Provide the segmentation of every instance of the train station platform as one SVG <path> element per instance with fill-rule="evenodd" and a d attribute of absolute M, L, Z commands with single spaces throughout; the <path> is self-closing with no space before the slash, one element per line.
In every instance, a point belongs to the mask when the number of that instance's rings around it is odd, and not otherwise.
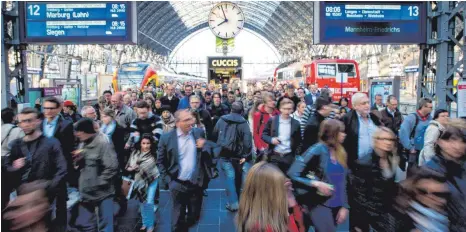
<path fill-rule="evenodd" d="M 225 205 L 227 202 L 227 197 L 225 191 L 221 170 L 220 171 L 220 176 L 217 178 L 211 181 L 207 190 L 208 196 L 204 197 L 200 220 L 197 224 L 190 228 L 189 232 L 234 232 L 237 230 L 234 222 L 236 214 L 225 209 Z M 126 214 L 120 217 L 116 218 L 115 232 L 138 232 L 141 225 L 141 218 L 139 212 L 139 202 L 135 200 L 130 200 L 128 203 L 128 208 Z M 159 209 L 155 214 L 156 224 L 155 232 L 170 232 L 171 218 L 170 214 L 171 206 L 170 192 L 166 190 L 160 190 Z M 339 226 L 338 231 L 339 232 L 349 231 L 349 223 L 347 219 L 343 224 Z M 312 227 L 309 232 L 313 231 Z"/>

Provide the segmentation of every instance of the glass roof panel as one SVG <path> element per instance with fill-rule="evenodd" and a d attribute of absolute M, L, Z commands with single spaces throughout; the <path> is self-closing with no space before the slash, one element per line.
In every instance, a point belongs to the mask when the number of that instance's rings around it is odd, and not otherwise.
<path fill-rule="evenodd" d="M 140 38 L 140 42 L 149 46 L 159 53 L 160 50 L 164 54 L 173 49 L 176 45 L 190 34 L 208 26 L 207 22 L 210 9 L 221 1 L 192 1 L 188 2 L 178 1 L 171 2 L 167 1 L 157 1 L 155 2 L 138 2 L 138 10 Z M 312 18 L 313 2 L 273 1 L 231 1 L 242 8 L 245 16 L 245 27 L 253 30 L 257 32 L 274 45 L 287 47 L 288 43 L 296 43 L 296 41 L 311 41 L 312 35 Z M 143 33 L 150 37 L 140 35 Z"/>

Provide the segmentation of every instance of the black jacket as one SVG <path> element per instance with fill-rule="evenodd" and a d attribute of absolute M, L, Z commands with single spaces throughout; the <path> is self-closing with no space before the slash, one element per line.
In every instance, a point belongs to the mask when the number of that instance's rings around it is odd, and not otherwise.
<path fill-rule="evenodd" d="M 221 116 L 227 115 L 230 113 L 230 109 L 225 104 L 221 103 L 220 104 L 218 107 L 213 104 L 213 103 L 209 105 L 207 110 L 208 110 L 212 118 L 212 122 L 214 126 L 215 124 L 216 126 L 217 122 Z"/>
<path fill-rule="evenodd" d="M 170 106 L 170 111 L 171 113 L 175 113 L 178 107 L 178 106 L 180 99 L 175 96 L 174 95 L 170 101 L 168 98 L 168 96 L 163 96 L 161 99 L 161 101 L 162 105 L 166 105 Z"/>
<path fill-rule="evenodd" d="M 269 144 L 269 151 L 273 151 L 275 147 L 276 146 L 272 144 L 272 138 L 277 137 L 278 137 L 279 131 L 279 126 L 280 114 L 269 119 L 267 123 L 264 128 L 262 135 L 262 140 L 268 144 Z M 301 135 L 300 126 L 299 122 L 295 119 L 290 117 L 291 121 L 291 129 L 290 133 L 291 137 L 291 142 L 290 144 L 293 156 L 294 155 L 298 155 L 301 151 L 301 139 L 302 141 Z M 273 129 L 272 127 L 273 124 Z"/>
<path fill-rule="evenodd" d="M 75 113 L 71 115 L 65 113 L 64 112 L 63 117 L 66 119 L 73 122 L 74 123 L 75 123 L 81 119 L 82 117 L 79 113 Z"/>
<path fill-rule="evenodd" d="M 315 144 L 319 141 L 318 135 L 319 133 L 319 129 L 321 124 L 326 118 L 320 114 L 316 111 L 309 119 L 304 130 L 303 137 L 303 145 L 302 150 L 305 151 L 310 147 Z"/>
<path fill-rule="evenodd" d="M 316 189 L 311 184 L 313 179 L 315 181 L 329 182 L 328 163 L 330 160 L 330 152 L 328 146 L 323 143 L 317 143 L 306 151 L 303 154 L 301 159 L 296 159 L 289 169 L 287 174 L 291 179 L 295 188 L 295 192 L 298 197 L 299 204 L 303 204 L 313 206 L 320 204 L 325 204 L 329 197 L 327 197 L 316 194 Z M 344 183 L 342 184 L 345 186 L 342 190 L 344 195 L 343 202 L 343 207 L 349 208 L 347 196 L 347 177 L 348 172 L 347 168 L 344 168 L 344 172 L 345 178 L 343 178 Z M 307 176 L 311 174 L 312 176 L 312 180 Z"/>
<path fill-rule="evenodd" d="M 356 110 L 352 110 L 341 118 L 345 126 L 345 131 L 346 135 L 347 135 L 343 145 L 348 155 L 348 167 L 351 169 L 354 163 L 354 161 L 358 159 L 359 143 L 358 144 L 359 134 L 359 121 L 358 116 Z M 380 126 L 381 123 L 378 117 L 371 113 L 368 113 L 372 121 L 376 126 Z"/>
<path fill-rule="evenodd" d="M 398 166 L 397 161 L 391 164 L 393 176 L 389 177 L 384 177 L 379 164 L 380 158 L 374 151 L 372 155 L 368 155 L 356 161 L 349 177 L 351 185 L 351 208 L 358 212 L 366 212 L 374 218 L 378 220 L 371 220 L 371 218 L 367 218 L 370 222 L 372 227 L 378 231 L 395 231 L 395 225 L 391 222 L 389 216 L 393 213 L 394 197 L 397 196 L 398 190 L 397 184 L 395 182 L 395 171 Z"/>
<path fill-rule="evenodd" d="M 207 110 L 199 109 L 198 108 L 197 112 L 201 121 L 201 123 L 205 126 L 206 132 L 206 138 L 210 140 L 211 140 L 211 137 L 214 125 L 210 114 Z"/>
<path fill-rule="evenodd" d="M 48 138 L 42 135 L 28 148 L 23 139 L 18 139 L 11 142 L 11 153 L 5 160 L 5 165 L 9 182 L 11 182 L 15 188 L 24 183 L 29 183 L 38 180 L 46 180 L 50 181 L 46 190 L 51 194 L 48 194 L 49 198 L 55 196 L 57 188 L 63 182 L 67 172 L 67 166 L 59 141 L 55 138 Z M 26 165 L 22 169 L 16 170 L 13 167 L 13 162 L 20 158 L 27 157 L 28 151 L 34 152 L 32 154 L 31 161 L 26 161 Z M 30 172 L 26 180 L 22 180 L 22 177 L 30 163 Z"/>
<path fill-rule="evenodd" d="M 60 142 L 62 153 L 66 161 L 68 169 L 69 174 L 68 181 L 71 181 L 73 183 L 77 182 L 77 175 L 75 170 L 74 172 L 72 156 L 71 152 L 75 150 L 76 146 L 76 142 L 74 134 L 74 130 L 72 121 L 67 120 L 62 116 L 60 114 L 55 128 L 54 137 Z M 43 127 L 41 124 L 41 130 Z"/>
<path fill-rule="evenodd" d="M 157 162 L 157 166 L 160 172 L 160 178 L 163 182 L 161 186 L 167 186 L 172 181 L 177 179 L 179 174 L 180 168 L 179 160 L 178 141 L 177 128 L 168 133 L 163 134 L 158 145 L 157 155 L 158 153 Z M 196 167 L 198 170 L 196 182 L 196 185 L 202 188 L 206 185 L 213 176 L 212 169 L 214 165 L 212 158 L 213 148 L 217 146 L 211 142 L 207 141 L 203 148 L 197 148 Z M 195 140 L 199 138 L 206 138 L 203 130 L 194 127 L 191 132 Z"/>
<path fill-rule="evenodd" d="M 112 135 L 112 141 L 115 151 L 116 152 L 119 164 L 119 168 L 123 170 L 126 165 L 125 160 L 127 153 L 127 152 L 124 148 L 126 142 L 124 137 L 126 132 L 126 130 L 116 123 L 115 129 Z"/>
<path fill-rule="evenodd" d="M 401 114 L 398 109 L 396 111 L 393 116 L 389 113 L 387 108 L 383 109 L 385 110 L 380 111 L 381 115 L 381 121 L 385 127 L 389 128 L 390 129 L 398 136 L 398 132 L 401 126 L 403 120 L 403 116 Z"/>
<path fill-rule="evenodd" d="M 225 138 L 223 133 L 226 132 L 228 126 L 235 126 L 236 128 L 237 145 L 240 147 L 240 152 L 236 154 L 226 154 L 222 152 L 220 146 L 215 155 L 217 156 L 229 158 L 230 157 L 241 159 L 242 158 L 246 158 L 246 160 L 250 160 L 252 157 L 251 150 L 252 152 L 252 134 L 250 130 L 248 122 L 239 114 L 231 113 L 232 114 L 225 115 L 220 118 L 214 128 L 212 135 L 212 141 L 216 141 L 218 145 L 223 139 L 229 141 L 234 138 Z"/>

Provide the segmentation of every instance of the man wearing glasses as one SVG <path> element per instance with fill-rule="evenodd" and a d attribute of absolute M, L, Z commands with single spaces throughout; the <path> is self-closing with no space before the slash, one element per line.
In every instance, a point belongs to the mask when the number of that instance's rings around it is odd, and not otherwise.
<path fill-rule="evenodd" d="M 62 109 L 62 100 L 56 97 L 49 97 L 44 100 L 42 107 L 44 118 L 42 125 L 42 129 L 43 135 L 49 138 L 53 138 L 54 137 L 59 140 L 63 154 L 67 163 L 68 173 L 66 180 L 67 180 L 71 187 L 77 187 L 78 178 L 79 174 L 74 170 L 71 151 L 75 150 L 75 140 L 72 121 L 66 120 L 60 113 Z M 67 214 L 66 207 L 67 192 L 65 183 L 62 183 L 57 192 L 57 223 L 61 227 L 66 226 L 66 218 Z"/>
<path fill-rule="evenodd" d="M 56 138 L 48 137 L 39 129 L 41 124 L 38 110 L 31 108 L 24 108 L 18 116 L 18 124 L 25 134 L 23 138 L 12 141 L 11 146 L 11 153 L 6 160 L 5 165 L 8 179 L 13 185 L 19 195 L 25 194 L 21 185 L 26 184 L 37 184 L 45 182 L 45 193 L 51 204 L 57 196 L 57 213 L 56 211 L 57 218 L 55 223 L 57 231 L 66 231 L 66 189 L 63 181 L 67 172 L 66 162 L 59 142 Z M 33 216 L 26 219 L 15 218 L 15 224 L 20 220 L 37 220 Z M 28 224 L 24 221 L 20 224 Z"/>
<path fill-rule="evenodd" d="M 343 144 L 348 156 L 347 160 L 350 171 L 349 178 L 354 178 L 352 173 L 357 170 L 357 165 L 360 161 L 364 160 L 373 153 L 374 150 L 373 137 L 377 129 L 377 127 L 381 125 L 379 118 L 374 114 L 370 112 L 370 106 L 369 99 L 365 93 L 357 93 L 352 96 L 353 111 L 352 110 L 340 119 L 345 125 L 345 132 L 347 136 Z M 366 218 L 361 215 L 358 215 L 357 212 L 351 211 L 350 214 L 350 229 L 352 232 L 356 228 L 365 228 L 367 224 Z M 348 192 L 348 198 L 350 206 L 356 204 L 354 197 L 359 190 L 350 185 L 351 191 Z"/>

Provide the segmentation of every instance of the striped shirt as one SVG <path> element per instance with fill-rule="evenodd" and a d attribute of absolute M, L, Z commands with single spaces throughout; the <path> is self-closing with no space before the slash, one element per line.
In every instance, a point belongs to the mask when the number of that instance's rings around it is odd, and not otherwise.
<path fill-rule="evenodd" d="M 138 119 L 133 120 L 130 126 L 130 131 L 132 132 L 129 139 L 128 139 L 127 143 L 130 147 L 134 145 L 136 143 L 140 141 L 140 137 L 141 137 L 145 134 L 151 134 L 153 137 L 155 141 L 159 141 L 160 137 L 163 132 L 163 125 L 162 121 L 159 117 L 155 115 L 151 115 L 149 118 L 145 119 L 141 119 L 137 118 Z M 135 136 L 135 132 L 139 132 L 139 136 Z"/>

